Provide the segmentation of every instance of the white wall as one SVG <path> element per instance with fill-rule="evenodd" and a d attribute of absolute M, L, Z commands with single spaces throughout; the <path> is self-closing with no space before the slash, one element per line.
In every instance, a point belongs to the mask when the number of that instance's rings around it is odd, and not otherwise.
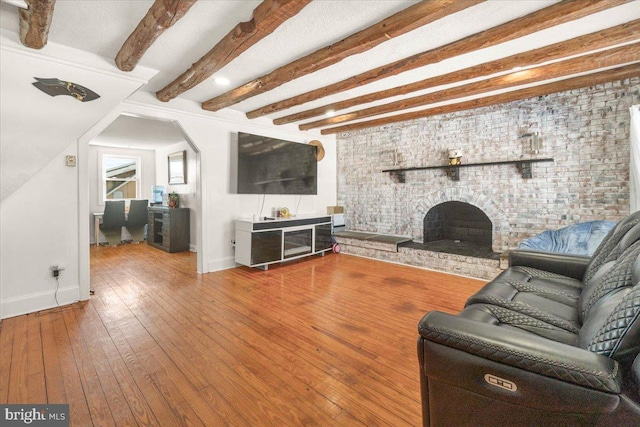
<path fill-rule="evenodd" d="M 50 270 L 50 266 L 57 265 L 65 269 L 60 276 L 60 287 L 57 298 L 61 306 L 80 299 L 78 280 L 78 213 L 77 209 L 78 185 L 77 168 L 65 166 L 65 154 L 76 155 L 75 143 L 72 143 L 59 155 L 54 158 L 35 176 L 0 204 L 0 215 L 2 223 L 2 236 L 0 240 L 2 259 L 2 312 L 5 317 L 31 312 L 56 306 L 55 298 L 56 282 Z"/>
<path fill-rule="evenodd" d="M 62 61 L 51 44 L 42 52 L 27 51 L 12 40 L 12 53 L 29 57 L 23 67 L 8 67 L 4 49 L 2 62 L 2 155 L 9 150 L 14 159 L 13 171 L 23 165 L 31 171 L 19 184 L 12 185 L 0 206 L 0 319 L 54 307 L 55 281 L 51 276 L 50 266 L 56 264 L 65 268 L 61 276 L 58 297 L 60 305 L 89 298 L 89 247 L 91 235 L 90 169 L 98 163 L 89 154 L 89 143 L 123 112 L 146 117 L 175 121 L 182 129 L 197 151 L 195 172 L 200 167 L 201 179 L 196 181 L 196 197 L 188 196 L 187 201 L 197 213 L 196 242 L 200 271 L 207 272 L 235 266 L 231 241 L 234 237 L 234 219 L 259 213 L 262 196 L 229 194 L 230 137 L 233 132 L 244 131 L 303 143 L 313 139 L 322 140 L 327 154 L 318 166 L 318 196 L 266 196 L 265 213 L 275 206 L 288 206 L 293 212 L 300 199 L 298 213 L 324 214 L 327 206 L 336 204 L 336 158 L 334 137 L 320 137 L 317 132 L 300 132 L 292 125 L 275 128 L 266 118 L 250 121 L 241 114 L 225 111 L 214 114 L 203 112 L 198 104 L 178 99 L 166 104 L 158 102 L 153 95 L 140 92 L 130 96 L 153 74 L 142 69 L 138 75 L 120 73 L 109 60 L 92 58 L 75 50 Z M 69 97 L 49 98 L 43 94 L 33 103 L 30 77 L 53 67 L 61 79 L 68 70 L 79 84 L 83 83 L 104 96 L 92 104 L 79 102 Z M 78 155 L 78 167 L 65 166 L 64 156 L 68 154 Z M 47 157 L 20 150 L 19 143 L 35 152 L 48 149 Z M 14 87 L 10 102 L 5 96 L 5 87 Z M 38 160 L 37 168 L 30 164 L 30 160 Z M 16 137 L 4 139 L 5 133 Z M 22 112 L 16 120 L 16 111 Z"/>
<path fill-rule="evenodd" d="M 1 59 L 0 66 L 0 103 L 2 122 L 0 127 L 2 155 L 0 159 L 0 178 L 1 200 L 5 199 L 73 141 L 67 136 L 81 134 L 93 124 L 146 82 L 153 75 L 146 69 L 140 67 L 141 72 L 126 74 L 116 69 L 112 61 L 108 63 L 99 57 L 51 43 L 41 50 L 26 49 L 22 46 L 15 35 L 2 30 L 0 34 Z M 37 80 L 33 77 L 56 78 L 85 86 L 99 94 L 100 98 L 87 102 L 80 102 L 72 96 L 60 95 L 52 97 L 31 85 Z"/>
<path fill-rule="evenodd" d="M 154 150 L 144 150 L 121 148 L 98 146 L 100 145 L 90 145 L 87 159 L 89 171 L 89 199 L 90 205 L 89 216 L 89 220 L 91 235 L 91 244 L 95 243 L 94 235 L 94 223 L 93 212 L 104 212 L 104 204 L 100 199 L 102 174 L 101 165 L 103 155 L 120 155 L 136 157 L 140 157 L 140 169 L 139 176 L 141 193 L 139 199 L 151 199 L 151 186 L 155 184 L 156 168 L 156 164 L 155 159 L 156 155 Z M 131 236 L 124 229 L 123 239 Z M 100 235 L 100 242 L 106 242 L 104 236 Z M 100 137 L 97 137 L 94 142 L 99 144 Z"/>
<path fill-rule="evenodd" d="M 89 281 L 81 273 L 83 264 L 88 264 L 88 257 L 82 255 L 79 244 L 81 226 L 86 228 L 87 239 L 89 234 L 88 214 L 83 214 L 81 222 L 78 203 L 80 196 L 79 173 L 85 158 L 78 158 L 78 167 L 66 167 L 65 155 L 79 155 L 77 139 L 102 117 L 144 84 L 155 72 L 141 67 L 135 72 L 126 74 L 117 70 L 111 61 L 51 43 L 39 51 L 22 47 L 16 36 L 2 31 L 0 35 L 1 49 L 0 73 L 1 79 L 0 96 L 2 199 L 0 203 L 0 319 L 54 307 L 56 283 L 49 268 L 53 265 L 63 266 L 64 270 L 60 276 L 59 303 L 64 304 L 89 297 Z M 50 97 L 32 86 L 33 76 L 68 80 L 88 87 L 102 96 L 98 99 L 83 103 L 69 96 Z"/>
<path fill-rule="evenodd" d="M 201 216 L 202 234 L 199 244 L 199 256 L 203 257 L 202 272 L 214 271 L 235 266 L 232 242 L 235 234 L 234 220 L 241 217 L 250 217 L 254 214 L 259 214 L 263 196 L 230 194 L 230 153 L 231 135 L 239 131 L 258 134 L 303 143 L 316 138 L 323 143 L 326 152 L 325 157 L 318 165 L 318 194 L 313 196 L 266 195 L 263 214 L 269 214 L 272 207 L 287 206 L 294 214 L 299 203 L 298 214 L 325 214 L 327 206 L 336 204 L 336 153 L 335 138 L 296 130 L 294 126 L 273 126 L 269 120 L 247 120 L 243 115 L 228 111 L 216 114 L 204 113 L 198 104 L 177 99 L 168 104 L 159 103 L 152 95 L 139 92 L 110 114 L 114 117 L 106 118 L 90 132 L 99 132 L 121 113 L 150 118 L 173 120 L 178 124 L 199 153 L 202 178 L 200 182 L 202 206 L 198 209 Z M 163 169 L 158 165 L 158 173 Z"/>

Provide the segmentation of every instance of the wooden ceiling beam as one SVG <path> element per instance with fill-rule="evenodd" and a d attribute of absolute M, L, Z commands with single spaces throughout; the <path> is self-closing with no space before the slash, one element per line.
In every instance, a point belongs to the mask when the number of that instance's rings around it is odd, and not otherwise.
<path fill-rule="evenodd" d="M 213 111 L 236 104 L 244 100 L 268 91 L 290 81 L 332 65 L 352 55 L 364 52 L 388 40 L 406 33 L 432 22 L 482 2 L 486 0 L 430 0 L 417 3 L 365 29 L 279 68 L 266 75 L 253 80 L 221 95 L 204 102 L 201 107 L 206 110 Z"/>
<path fill-rule="evenodd" d="M 565 0 L 534 12 L 527 15 L 437 48 L 432 49 L 371 70 L 330 85 L 310 91 L 300 95 L 262 107 L 247 114 L 247 118 L 254 118 L 286 109 L 364 85 L 408 71 L 445 60 L 457 56 L 506 42 L 555 26 L 581 18 L 614 7 L 627 3 L 633 0 Z"/>
<path fill-rule="evenodd" d="M 511 73 L 447 89 L 409 98 L 340 115 L 300 125 L 299 130 L 306 130 L 404 110 L 417 107 L 485 93 L 548 80 L 630 63 L 640 61 L 640 42 L 581 56 L 563 61 L 528 69 L 516 71 Z"/>
<path fill-rule="evenodd" d="M 265 0 L 254 9 L 252 19 L 238 24 L 208 52 L 182 74 L 173 81 L 156 93 L 157 99 L 166 102 L 174 98 L 201 83 L 236 58 L 241 54 L 274 31 L 283 23 L 300 12 L 312 0 Z"/>
<path fill-rule="evenodd" d="M 55 0 L 26 0 L 28 7 L 27 9 L 19 8 L 20 40 L 24 46 L 35 49 L 40 49 L 44 47 L 48 40 L 48 35 L 54 11 Z"/>
<path fill-rule="evenodd" d="M 336 112 L 347 108 L 413 92 L 443 85 L 463 82 L 463 81 L 511 70 L 516 67 L 527 67 L 617 45 L 640 39 L 640 19 L 621 25 L 554 44 L 537 49 L 481 64 L 394 88 L 378 91 L 275 119 L 274 124 L 281 125 L 324 115 L 329 111 Z M 247 113 L 248 118 L 252 114 Z"/>
<path fill-rule="evenodd" d="M 173 25 L 184 16 L 197 0 L 155 0 L 146 14 L 135 29 L 127 39 L 116 56 L 115 61 L 117 67 L 123 71 L 132 71 L 148 49 L 162 33 Z"/>
<path fill-rule="evenodd" d="M 636 77 L 640 77 L 640 64 L 636 63 L 604 71 L 523 89 L 457 103 L 376 119 L 321 130 L 321 134 L 327 135 L 384 125 L 427 117 L 478 108 L 556 93 Z"/>

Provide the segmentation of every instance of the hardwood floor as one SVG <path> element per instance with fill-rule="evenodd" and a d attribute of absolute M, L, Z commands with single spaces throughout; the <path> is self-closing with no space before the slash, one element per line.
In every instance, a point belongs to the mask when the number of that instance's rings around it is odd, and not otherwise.
<path fill-rule="evenodd" d="M 311 258 L 262 271 L 242 267 L 198 276 L 195 272 L 195 255 L 190 253 L 168 254 L 142 244 L 91 249 L 92 287 L 96 294 L 88 302 L 4 320 L 0 336 L 0 403 L 70 403 L 71 426 L 304 426 L 417 426 L 421 423 L 416 345 L 418 320 L 429 310 L 460 311 L 465 300 L 485 282 L 340 254 Z"/>

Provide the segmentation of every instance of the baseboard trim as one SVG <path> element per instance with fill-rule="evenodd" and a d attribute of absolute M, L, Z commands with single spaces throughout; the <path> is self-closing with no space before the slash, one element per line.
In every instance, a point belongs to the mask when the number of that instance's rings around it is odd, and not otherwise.
<path fill-rule="evenodd" d="M 1 303 L 1 311 L 3 318 L 8 318 L 26 314 L 32 313 L 57 307 L 55 290 L 51 290 L 3 300 Z M 71 304 L 79 300 L 79 285 L 60 288 L 57 293 L 57 299 L 60 306 Z"/>
<path fill-rule="evenodd" d="M 234 268 L 238 265 L 235 262 L 235 257 L 224 257 L 226 258 L 221 258 L 213 260 L 209 260 L 208 265 L 208 272 L 212 272 Z"/>

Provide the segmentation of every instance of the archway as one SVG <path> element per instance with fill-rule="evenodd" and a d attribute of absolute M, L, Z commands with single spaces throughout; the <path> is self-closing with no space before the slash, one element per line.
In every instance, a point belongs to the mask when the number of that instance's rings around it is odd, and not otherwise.
<path fill-rule="evenodd" d="M 78 159 L 79 191 L 78 200 L 79 218 L 87 218 L 78 222 L 79 232 L 78 252 L 79 256 L 79 274 L 80 300 L 89 299 L 90 293 L 90 234 L 89 166 L 87 161 L 89 149 L 89 143 L 119 117 L 123 115 L 170 122 L 180 130 L 185 140 L 193 150 L 196 156 L 195 166 L 197 178 L 195 204 L 199 219 L 195 225 L 196 229 L 196 237 L 195 248 L 197 255 L 197 272 L 204 273 L 209 271 L 205 262 L 207 251 L 206 242 L 203 236 L 203 232 L 206 228 L 206 209 L 204 183 L 202 176 L 203 169 L 201 150 L 193 141 L 185 127 L 177 117 L 171 112 L 160 110 L 150 106 L 145 106 L 124 102 L 116 109 L 106 116 L 81 137 L 78 141 Z"/>

